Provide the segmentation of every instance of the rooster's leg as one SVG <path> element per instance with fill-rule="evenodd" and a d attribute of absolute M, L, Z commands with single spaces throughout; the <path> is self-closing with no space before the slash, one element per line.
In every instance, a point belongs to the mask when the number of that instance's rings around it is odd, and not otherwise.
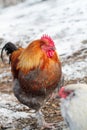
<path fill-rule="evenodd" d="M 54 126 L 53 127 L 54 123 L 47 123 L 44 118 L 44 116 L 41 111 L 40 109 L 36 114 L 37 121 L 40 127 L 42 127 L 42 129 L 47 128 L 54 128 L 52 129 L 56 128 Z"/>

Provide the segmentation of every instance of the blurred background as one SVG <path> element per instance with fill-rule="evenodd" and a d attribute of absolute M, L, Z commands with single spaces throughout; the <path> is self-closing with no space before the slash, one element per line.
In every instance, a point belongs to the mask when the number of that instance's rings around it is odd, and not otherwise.
<path fill-rule="evenodd" d="M 0 51 L 5 44 L 10 41 L 14 43 L 15 45 L 19 47 L 19 46 L 26 47 L 31 41 L 41 37 L 44 34 L 48 34 L 54 41 L 56 46 L 56 50 L 58 53 L 60 57 L 62 65 L 62 69 L 65 79 L 65 84 L 76 83 L 87 83 L 87 0 L 0 0 Z M 7 58 L 3 60 L 7 61 L 5 65 L 0 59 L 0 129 L 3 125 L 4 129 L 6 126 L 8 130 L 28 130 L 24 128 L 30 123 L 34 128 L 30 129 L 29 128 L 27 129 L 30 130 L 39 130 L 34 123 L 34 121 L 29 118 L 31 114 L 27 108 L 19 104 L 13 95 L 12 90 L 12 85 L 13 81 L 9 64 L 8 63 L 8 58 Z M 49 120 L 53 122 L 58 122 L 57 129 L 62 129 L 61 120 L 62 122 L 58 101 L 54 102 L 53 107 L 52 106 L 51 108 L 52 104 L 48 105 L 48 106 L 45 110 L 45 116 L 49 123 Z M 50 112 L 51 117 L 48 116 L 48 112 Z M 5 57 L 7 56 L 4 53 Z"/>
<path fill-rule="evenodd" d="M 20 2 L 26 1 L 24 0 L 0 0 L 0 6 L 5 7 L 18 4 Z"/>

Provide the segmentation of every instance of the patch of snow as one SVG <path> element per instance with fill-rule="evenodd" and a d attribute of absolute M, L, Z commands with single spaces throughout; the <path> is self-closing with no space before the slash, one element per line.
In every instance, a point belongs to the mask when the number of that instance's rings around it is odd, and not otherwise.
<path fill-rule="evenodd" d="M 6 76 L 11 76 L 11 73 L 9 72 L 6 73 L 6 71 L 4 75 L 4 72 L 1 76 L 0 74 L 0 78 L 2 78 Z"/>
<path fill-rule="evenodd" d="M 67 75 L 65 78 L 69 80 L 73 80 L 71 79 L 75 80 L 77 78 L 84 78 L 87 74 L 87 68 L 86 63 L 87 65 L 87 59 L 83 61 L 79 61 L 72 64 L 71 62 L 71 64 L 67 64 L 63 67 L 63 71 L 65 75 Z"/>
<path fill-rule="evenodd" d="M 17 119 L 24 118 L 28 118 L 32 117 L 30 116 L 35 117 L 35 113 L 31 111 L 30 112 L 28 111 L 29 112 L 23 111 L 23 107 L 24 108 L 29 110 L 30 109 L 25 106 L 21 104 L 19 104 L 19 103 L 13 94 L 4 94 L 0 93 L 0 117 L 6 118 L 8 121 L 5 123 L 11 123 L 14 119 L 18 120 Z M 6 121 L 4 120 L 0 119 L 0 122 L 2 120 L 2 122 Z M 15 106 L 15 110 L 14 108 Z M 19 106 L 21 107 L 18 107 Z"/>

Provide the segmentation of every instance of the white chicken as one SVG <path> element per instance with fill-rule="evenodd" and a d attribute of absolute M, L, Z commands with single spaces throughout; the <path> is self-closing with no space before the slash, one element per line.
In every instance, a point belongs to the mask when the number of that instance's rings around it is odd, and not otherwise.
<path fill-rule="evenodd" d="M 71 84 L 69 85 L 68 85 L 64 87 L 62 87 L 59 91 L 59 95 L 61 98 L 61 112 L 64 119 L 68 125 L 70 130 L 87 130 L 87 84 Z"/>

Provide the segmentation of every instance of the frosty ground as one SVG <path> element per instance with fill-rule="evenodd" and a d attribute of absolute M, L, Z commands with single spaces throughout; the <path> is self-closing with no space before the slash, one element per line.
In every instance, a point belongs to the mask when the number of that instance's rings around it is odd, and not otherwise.
<path fill-rule="evenodd" d="M 66 0 L 68 1 L 60 0 L 47 0 L 43 1 L 39 0 L 33 1 L 29 1 L 27 0 L 27 1 L 23 3 L 18 5 L 0 9 L 0 49 L 3 47 L 6 42 L 11 41 L 17 45 L 17 46 L 21 46 L 26 47 L 27 45 L 31 41 L 41 37 L 43 34 L 47 34 L 51 36 L 55 42 L 57 50 L 58 54 L 59 53 L 62 64 L 62 68 L 65 79 L 65 85 L 71 83 L 87 83 L 87 1 L 85 0 L 84 1 L 80 0 Z M 2 63 L 2 62 L 0 58 L 0 124 L 1 130 L 3 129 L 12 130 L 39 130 L 34 117 L 36 113 L 32 110 L 19 103 L 15 97 L 14 97 L 12 89 L 12 77 L 8 63 L 8 59 L 6 59 L 7 63 L 5 64 Z M 53 122 L 57 123 L 55 126 L 57 130 L 62 130 L 63 128 L 63 120 L 61 116 L 59 103 L 59 99 L 55 99 L 54 101 L 49 101 L 43 109 L 43 113 L 45 114 L 45 117 L 48 122 Z"/>

